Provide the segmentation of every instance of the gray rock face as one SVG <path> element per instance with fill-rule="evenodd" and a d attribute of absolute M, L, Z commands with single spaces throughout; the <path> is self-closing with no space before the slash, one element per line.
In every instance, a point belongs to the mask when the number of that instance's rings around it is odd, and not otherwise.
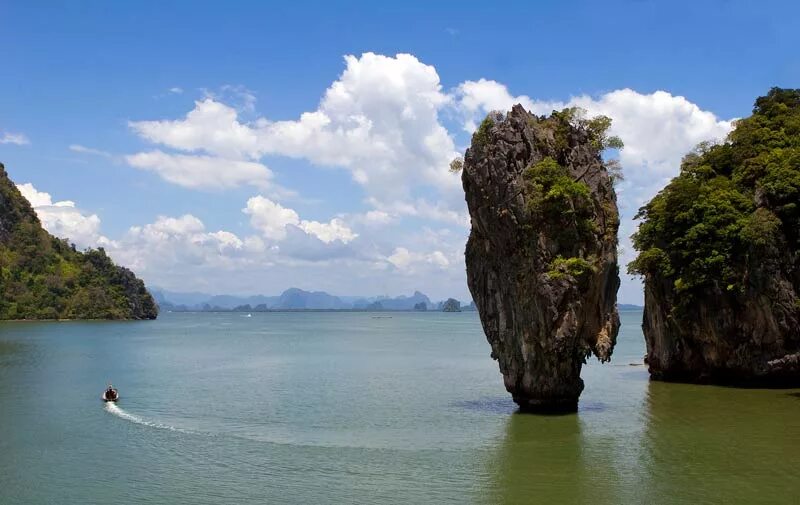
<path fill-rule="evenodd" d="M 471 220 L 471 231 L 466 248 L 467 279 L 485 332 L 504 379 L 505 386 L 523 411 L 574 410 L 584 386 L 579 373 L 587 357 L 594 353 L 602 362 L 610 359 L 620 325 L 615 301 L 619 283 L 616 248 L 619 220 L 613 183 L 600 157 L 600 150 L 587 130 L 555 115 L 549 118 L 533 116 L 517 104 L 507 115 L 493 114 L 478 128 L 465 155 L 462 180 Z M 554 176 L 544 176 L 547 166 Z"/>
<path fill-rule="evenodd" d="M 643 329 L 647 346 L 647 362 L 651 376 L 658 380 L 732 384 L 800 384 L 800 316 L 794 283 L 800 285 L 794 265 L 798 261 L 794 254 L 771 247 L 753 256 L 748 267 L 748 284 L 744 294 L 730 293 L 716 286 L 708 289 L 690 306 L 678 312 L 674 310 L 680 301 L 670 281 L 649 276 L 645 281 L 645 305 Z"/>

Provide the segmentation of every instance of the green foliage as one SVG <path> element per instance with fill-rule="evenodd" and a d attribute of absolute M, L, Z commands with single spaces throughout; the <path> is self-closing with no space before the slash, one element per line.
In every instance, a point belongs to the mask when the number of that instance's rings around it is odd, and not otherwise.
<path fill-rule="evenodd" d="M 636 215 L 642 222 L 632 241 L 640 254 L 629 266 L 629 272 L 645 276 L 653 275 L 671 280 L 676 292 L 690 295 L 711 285 L 732 292 L 743 292 L 747 267 L 751 259 L 756 262 L 765 249 L 784 241 L 795 250 L 800 246 L 800 115 L 800 91 L 773 88 L 768 95 L 757 100 L 752 116 L 738 121 L 724 144 L 703 143 L 683 158 L 680 173 Z"/>
<path fill-rule="evenodd" d="M 562 256 L 558 256 L 551 262 L 548 276 L 552 279 L 557 279 L 569 276 L 580 281 L 586 278 L 586 276 L 594 271 L 594 267 L 590 261 L 580 257 L 563 258 Z"/>
<path fill-rule="evenodd" d="M 452 173 L 459 173 L 462 171 L 463 167 L 463 159 L 460 157 L 458 157 L 453 159 L 450 163 L 449 167 L 449 171 Z"/>
<path fill-rule="evenodd" d="M 572 107 L 557 111 L 553 111 L 549 120 L 556 123 L 555 133 L 556 143 L 559 147 L 563 146 L 566 142 L 566 135 L 570 131 L 570 127 L 584 130 L 589 136 L 590 143 L 598 152 L 609 148 L 618 149 L 622 149 L 624 145 L 623 141 L 617 136 L 613 136 L 607 135 L 612 123 L 611 118 L 601 115 L 589 118 L 587 118 L 587 110 L 577 107 Z"/>
<path fill-rule="evenodd" d="M 608 130 L 610 129 L 612 121 L 609 117 L 601 115 L 592 118 L 582 120 L 579 124 L 585 128 L 590 134 L 592 145 L 598 150 L 602 150 L 607 148 L 622 149 L 624 145 L 621 139 L 616 136 L 608 136 Z"/>
<path fill-rule="evenodd" d="M 778 242 L 780 234 L 781 221 L 776 215 L 766 208 L 758 208 L 749 216 L 742 221 L 742 227 L 740 233 L 740 238 L 744 244 L 749 244 L 754 247 L 765 248 Z"/>
<path fill-rule="evenodd" d="M 472 142 L 472 146 L 478 146 L 483 147 L 489 142 L 491 129 L 494 125 L 494 121 L 491 114 L 490 114 L 482 121 L 477 130 L 473 133 Z"/>
<path fill-rule="evenodd" d="M 43 230 L 31 206 L 7 177 L 4 168 L 0 163 L 0 319 L 106 319 L 155 318 L 157 307 L 141 281 L 126 269 L 115 266 L 102 248 L 81 253 L 67 242 L 53 237 Z"/>
<path fill-rule="evenodd" d="M 590 189 L 584 182 L 574 180 L 567 169 L 558 164 L 554 159 L 548 157 L 526 169 L 523 173 L 527 198 L 527 206 L 537 224 L 555 231 L 559 242 L 579 241 L 596 231 L 592 219 L 594 212 L 593 202 Z"/>

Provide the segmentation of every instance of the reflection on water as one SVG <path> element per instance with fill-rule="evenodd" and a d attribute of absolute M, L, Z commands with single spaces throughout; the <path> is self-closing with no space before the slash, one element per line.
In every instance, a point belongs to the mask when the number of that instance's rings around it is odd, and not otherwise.
<path fill-rule="evenodd" d="M 582 503 L 603 504 L 640 503 L 637 497 L 639 482 L 640 462 L 643 456 L 639 429 L 635 425 L 638 421 L 625 425 L 613 425 L 605 424 L 616 417 L 580 413 L 563 416 L 543 416 L 515 414 L 509 418 L 504 439 L 492 463 L 495 477 L 493 495 L 486 495 L 485 503 L 519 504 L 526 503 L 557 503 L 561 504 Z M 622 431 L 629 431 L 629 436 L 619 436 Z"/>
<path fill-rule="evenodd" d="M 582 483 L 587 476 L 581 457 L 581 426 L 577 415 L 551 416 L 537 416 L 516 413 L 510 416 L 506 426 L 505 436 L 492 463 L 495 475 L 494 492 L 486 497 L 486 503 L 510 504 L 527 503 L 580 503 L 584 494 Z"/>
<path fill-rule="evenodd" d="M 764 503 L 798 503 L 800 456 L 800 391 L 740 389 L 650 382 L 645 384 L 643 405 L 637 410 L 618 405 L 611 409 L 583 408 L 577 415 L 545 416 L 514 414 L 508 418 L 503 438 L 497 442 L 497 451 L 486 461 L 494 483 L 482 495 L 482 502 L 507 504 L 548 503 L 634 504 L 639 503 L 677 504 L 714 503 L 739 504 Z"/>
<path fill-rule="evenodd" d="M 643 473 L 649 478 L 642 490 L 646 502 L 679 503 L 798 503 L 800 456 L 800 405 L 786 390 L 762 390 L 661 383 L 653 381 L 648 384 L 646 440 L 650 463 Z"/>

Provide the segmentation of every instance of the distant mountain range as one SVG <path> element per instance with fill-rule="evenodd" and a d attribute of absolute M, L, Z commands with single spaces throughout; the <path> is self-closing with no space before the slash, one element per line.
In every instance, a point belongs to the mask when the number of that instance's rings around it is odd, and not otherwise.
<path fill-rule="evenodd" d="M 163 311 L 242 311 L 246 312 L 263 311 L 322 310 L 349 310 L 422 311 L 443 309 L 445 301 L 432 302 L 424 293 L 416 291 L 410 296 L 387 297 L 383 296 L 373 297 L 337 296 L 321 291 L 307 291 L 297 288 L 291 288 L 276 296 L 256 295 L 252 296 L 214 295 L 195 292 L 174 292 L 156 288 L 150 291 Z M 461 310 L 475 310 L 474 302 L 461 303 Z"/>
<path fill-rule="evenodd" d="M 155 288 L 150 291 L 161 309 L 165 311 L 239 311 L 248 312 L 271 311 L 320 310 L 428 311 L 442 311 L 445 307 L 446 301 L 431 301 L 429 297 L 419 291 L 415 291 L 411 296 L 402 295 L 397 297 L 379 296 L 375 297 L 337 296 L 321 291 L 307 291 L 297 288 L 291 288 L 276 296 L 255 295 L 251 296 L 217 295 L 195 292 L 176 292 Z M 642 306 L 629 304 L 618 304 L 620 311 L 642 310 Z M 459 304 L 462 311 L 472 311 L 477 310 L 473 301 Z"/>

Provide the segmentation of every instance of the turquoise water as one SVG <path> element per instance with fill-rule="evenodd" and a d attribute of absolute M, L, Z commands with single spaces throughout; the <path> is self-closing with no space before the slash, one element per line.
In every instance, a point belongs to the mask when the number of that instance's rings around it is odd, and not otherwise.
<path fill-rule="evenodd" d="M 583 374 L 586 385 L 577 414 L 560 416 L 516 415 L 474 313 L 393 313 L 377 320 L 371 313 L 255 313 L 250 319 L 239 314 L 164 314 L 155 322 L 2 323 L 0 333 L 0 503 L 484 503 L 666 503 L 797 503 L 800 490 L 800 390 L 747 390 L 650 382 L 642 364 L 641 312 L 624 312 L 618 346 L 611 364 L 589 363 Z M 113 381 L 123 397 L 117 406 L 103 404 L 99 398 L 107 381 Z"/>

